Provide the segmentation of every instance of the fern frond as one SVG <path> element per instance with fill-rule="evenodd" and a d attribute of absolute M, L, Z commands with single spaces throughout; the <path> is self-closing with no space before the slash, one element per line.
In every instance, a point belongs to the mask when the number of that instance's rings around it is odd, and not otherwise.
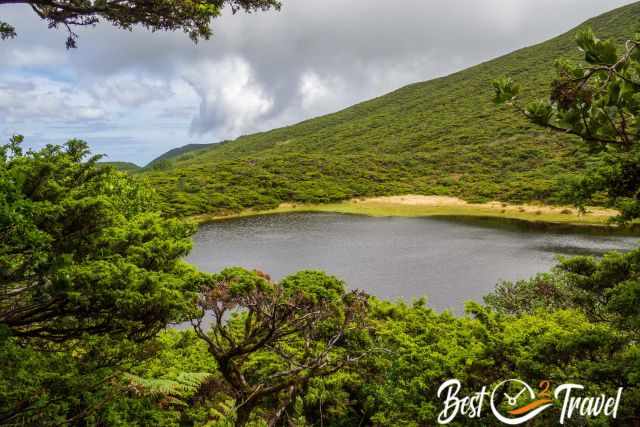
<path fill-rule="evenodd" d="M 146 378 L 131 374 L 125 374 L 124 378 L 127 383 L 128 390 L 136 395 L 150 397 L 156 399 L 161 399 L 172 404 L 184 405 L 183 399 L 185 399 L 197 392 L 200 387 L 212 375 L 209 373 L 199 372 L 193 373 L 181 372 L 175 379 L 165 378 Z"/>

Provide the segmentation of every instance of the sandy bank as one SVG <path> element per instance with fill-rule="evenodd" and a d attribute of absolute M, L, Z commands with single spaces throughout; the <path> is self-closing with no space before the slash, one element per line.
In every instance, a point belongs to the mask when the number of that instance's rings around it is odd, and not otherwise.
<path fill-rule="evenodd" d="M 414 195 L 353 199 L 345 202 L 325 204 L 301 204 L 285 203 L 274 209 L 260 211 L 252 210 L 247 210 L 229 215 L 207 214 L 195 216 L 195 220 L 202 223 L 217 220 L 249 216 L 295 212 L 328 212 L 365 215 L 381 217 L 388 216 L 416 217 L 425 216 L 462 216 L 485 217 L 516 219 L 535 222 L 583 225 L 606 225 L 611 217 L 618 213 L 614 210 L 599 208 L 589 208 L 586 214 L 582 214 L 572 207 L 529 204 L 517 205 L 499 202 L 492 202 L 479 204 L 467 202 L 461 199 L 453 197 Z"/>

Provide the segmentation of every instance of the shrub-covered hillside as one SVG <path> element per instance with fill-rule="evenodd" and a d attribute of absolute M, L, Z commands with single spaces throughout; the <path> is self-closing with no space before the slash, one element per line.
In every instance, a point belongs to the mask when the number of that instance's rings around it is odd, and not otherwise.
<path fill-rule="evenodd" d="M 194 156 L 194 152 L 204 150 L 211 147 L 217 143 L 212 143 L 210 144 L 190 144 L 170 150 L 153 160 L 146 165 L 145 168 L 155 170 L 160 170 L 165 168 L 165 166 L 170 166 L 176 159 L 183 160 L 187 160 Z"/>
<path fill-rule="evenodd" d="M 133 173 L 138 172 L 142 169 L 139 166 L 133 163 L 129 162 L 119 162 L 115 161 L 117 162 L 101 162 L 98 164 L 105 166 L 111 166 L 121 171 L 126 172 Z"/>
<path fill-rule="evenodd" d="M 491 80 L 507 74 L 524 84 L 524 97 L 541 96 L 547 92 L 554 76 L 553 63 L 559 57 L 580 58 L 574 39 L 576 29 L 558 37 L 538 45 L 526 48 L 446 77 L 407 86 L 387 95 L 356 105 L 340 112 L 309 120 L 293 126 L 247 136 L 175 159 L 164 168 L 148 171 L 146 175 L 166 201 L 169 212 L 180 214 L 233 211 L 248 207 L 263 208 L 272 207 L 282 202 L 326 202 L 355 197 L 409 193 L 452 195 L 475 201 L 494 199 L 517 202 L 538 200 L 552 203 L 559 198 L 555 183 L 562 175 L 582 168 L 587 158 L 575 139 L 535 129 L 507 108 L 497 108 L 492 102 Z M 640 15 L 640 2 L 610 12 L 586 22 L 602 37 L 612 37 L 619 40 L 634 34 Z"/>

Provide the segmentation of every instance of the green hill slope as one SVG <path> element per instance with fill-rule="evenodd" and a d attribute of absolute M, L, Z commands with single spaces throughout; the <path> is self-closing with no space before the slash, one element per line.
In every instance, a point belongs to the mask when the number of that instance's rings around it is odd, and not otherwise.
<path fill-rule="evenodd" d="M 100 162 L 101 165 L 110 166 L 112 166 L 121 171 L 130 173 L 134 173 L 139 172 L 142 168 L 139 166 L 133 163 L 127 162 L 123 162 L 115 161 L 113 162 L 107 161 L 103 162 Z"/>
<path fill-rule="evenodd" d="M 166 152 L 148 163 L 144 168 L 149 169 L 164 169 L 167 167 L 173 167 L 173 162 L 180 161 L 187 161 L 195 155 L 193 153 L 213 147 L 217 143 L 212 143 L 210 144 L 190 144 L 173 149 Z"/>
<path fill-rule="evenodd" d="M 168 170 L 147 172 L 147 176 L 166 200 L 168 212 L 180 214 L 233 211 L 248 207 L 265 208 L 284 202 L 328 202 L 355 197 L 409 193 L 459 196 L 471 201 L 498 200 L 517 202 L 538 200 L 552 202 L 557 198 L 554 183 L 559 176 L 582 167 L 587 158 L 570 137 L 563 137 L 533 128 L 507 108 L 499 109 L 492 104 L 491 80 L 507 73 L 523 83 L 525 96 L 543 96 L 554 76 L 553 62 L 560 57 L 579 58 L 573 30 L 556 38 L 442 78 L 407 86 L 384 96 L 356 105 L 345 110 L 280 129 L 248 136 L 199 152 Z M 640 2 L 613 11 L 588 21 L 599 36 L 621 39 L 633 35 L 640 15 Z"/>

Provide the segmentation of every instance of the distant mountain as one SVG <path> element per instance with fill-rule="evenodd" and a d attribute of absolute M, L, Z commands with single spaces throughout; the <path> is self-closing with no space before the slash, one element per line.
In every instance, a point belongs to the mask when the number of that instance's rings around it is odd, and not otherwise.
<path fill-rule="evenodd" d="M 154 165 L 158 165 L 168 161 L 175 161 L 179 159 L 184 156 L 183 161 L 192 158 L 189 156 L 185 156 L 189 153 L 205 150 L 220 143 L 211 143 L 209 144 L 190 144 L 170 150 L 148 163 L 145 167 L 147 169 L 151 168 L 152 170 Z"/>
<path fill-rule="evenodd" d="M 167 165 L 166 170 L 149 171 L 145 173 L 166 201 L 168 210 L 176 214 L 231 211 L 249 207 L 271 207 L 283 202 L 327 202 L 355 197 L 409 193 L 459 196 L 472 201 L 499 200 L 517 202 L 538 200 L 552 202 L 558 197 L 554 184 L 559 176 L 582 168 L 588 157 L 572 137 L 553 134 L 533 127 L 507 107 L 497 108 L 492 102 L 492 80 L 503 75 L 511 75 L 522 84 L 524 98 L 545 96 L 555 75 L 554 62 L 557 58 L 579 58 L 574 29 L 551 40 L 484 63 L 446 77 L 407 86 L 391 93 L 338 112 L 279 129 L 242 137 L 228 143 L 208 147 L 193 157 Z M 591 25 L 600 37 L 612 37 L 620 41 L 635 34 L 640 16 L 640 3 L 636 3 L 599 16 L 580 26 Z"/>
<path fill-rule="evenodd" d="M 100 165 L 105 165 L 112 166 L 122 171 L 131 173 L 136 172 L 138 172 L 143 169 L 139 166 L 133 163 L 129 162 L 120 162 L 114 161 L 116 162 L 99 162 Z"/>

